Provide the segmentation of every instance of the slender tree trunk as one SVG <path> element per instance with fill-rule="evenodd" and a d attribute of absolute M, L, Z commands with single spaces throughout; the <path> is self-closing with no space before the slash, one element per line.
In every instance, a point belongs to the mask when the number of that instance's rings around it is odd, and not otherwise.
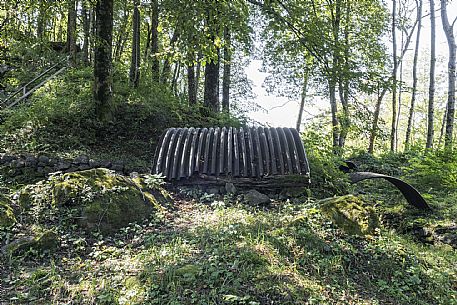
<path fill-rule="evenodd" d="M 71 1 L 68 1 L 68 10 L 67 33 L 67 39 L 66 43 L 67 51 L 69 52 L 70 60 L 70 64 L 73 66 L 77 65 L 76 64 L 76 21 L 77 17 L 76 12 L 76 7 L 77 1 L 73 0 L 69 0 Z"/>
<path fill-rule="evenodd" d="M 413 77 L 412 94 L 407 127 L 405 141 L 405 150 L 409 150 L 410 146 L 411 134 L 413 120 L 415 108 L 415 104 L 417 91 L 417 66 L 419 49 L 420 41 L 421 23 L 422 15 L 422 0 L 418 0 L 417 13 L 418 24 L 415 49 L 413 63 L 413 69 L 412 73 Z"/>
<path fill-rule="evenodd" d="M 197 101 L 198 99 L 200 86 L 201 64 L 201 60 L 202 58 L 201 53 L 198 53 L 197 57 L 196 74 L 196 91 Z"/>
<path fill-rule="evenodd" d="M 206 64 L 205 69 L 204 95 L 204 105 L 213 112 L 219 112 L 219 50 L 217 50 L 217 58 L 209 60 Z"/>
<path fill-rule="evenodd" d="M 151 28 L 149 23 L 147 22 L 146 21 L 147 33 L 146 44 L 144 52 L 144 60 L 147 61 L 150 47 L 151 41 Z"/>
<path fill-rule="evenodd" d="M 168 58 L 164 61 L 163 65 L 162 72 L 160 79 L 160 82 L 163 84 L 167 84 L 169 80 L 170 76 L 171 68 L 171 63 L 169 59 Z M 174 32 L 172 37 L 170 41 L 170 46 L 172 50 L 178 38 L 178 30 L 177 28 Z"/>
<path fill-rule="evenodd" d="M 193 51 L 189 51 L 188 58 L 189 62 L 187 68 L 187 73 L 188 97 L 188 101 L 189 105 L 195 105 L 197 102 L 197 88 L 196 84 L 195 67 L 194 60 L 195 62 L 195 55 Z"/>
<path fill-rule="evenodd" d="M 455 110 L 456 68 L 456 44 L 454 35 L 453 31 L 453 27 L 454 23 L 451 25 L 449 22 L 447 14 L 447 0 L 441 0 L 441 17 L 442 21 L 443 29 L 446 35 L 449 50 L 448 71 L 448 90 L 447 113 L 445 135 L 445 149 L 452 150 L 453 133 L 454 123 Z"/>
<path fill-rule="evenodd" d="M 370 134 L 369 143 L 368 153 L 373 155 L 374 150 L 374 146 L 377 133 L 379 118 L 382 100 L 385 93 L 381 93 L 380 95 L 378 92 L 378 96 L 377 99 L 373 116 L 373 122 Z M 384 89 L 383 92 L 386 92 L 387 89 Z"/>
<path fill-rule="evenodd" d="M 339 138 L 339 147 L 343 148 L 348 134 L 351 123 L 350 117 L 349 102 L 349 62 L 350 51 L 349 48 L 349 37 L 350 15 L 350 3 L 351 2 L 347 1 L 346 6 L 345 18 L 344 37 L 344 54 L 343 58 L 344 62 L 343 67 L 344 71 L 339 79 L 339 93 L 343 111 L 342 118 L 340 123 L 341 127 L 341 130 Z"/>
<path fill-rule="evenodd" d="M 336 153 L 336 150 L 339 145 L 339 123 L 337 115 L 338 111 L 337 107 L 336 94 L 336 82 L 333 80 L 329 80 L 329 96 L 331 109 L 332 123 L 332 144 L 335 151 Z"/>
<path fill-rule="evenodd" d="M 395 132 L 395 149 L 397 152 L 398 148 L 398 140 L 399 124 L 401 116 L 402 104 L 402 100 L 403 80 L 403 61 L 399 61 L 399 73 L 400 79 L 399 77 L 398 92 L 398 100 L 397 104 L 398 104 L 396 121 Z M 404 34 L 402 30 L 401 41 L 401 46 L 403 46 L 404 40 Z"/>
<path fill-rule="evenodd" d="M 394 66 L 393 68 L 392 79 L 393 83 L 392 94 L 392 122 L 391 126 L 390 145 L 390 149 L 393 153 L 396 149 L 395 145 L 396 143 L 396 130 L 397 108 L 397 103 L 396 88 L 398 63 L 397 54 L 396 31 L 396 21 L 397 1 L 393 0 L 392 21 L 392 27 L 391 25 L 392 34 L 393 59 Z"/>
<path fill-rule="evenodd" d="M 372 154 L 374 151 L 374 146 L 378 128 L 379 117 L 381 106 L 382 101 L 389 88 L 388 86 L 384 86 L 382 90 L 378 95 L 374 113 L 372 127 L 370 133 L 369 145 L 368 149 L 368 153 Z M 389 77 L 389 82 L 391 82 L 396 74 L 398 67 L 398 63 L 402 61 L 405 54 L 411 41 L 412 35 L 414 31 L 417 24 L 417 19 L 407 37 L 405 45 L 404 45 L 400 56 L 397 60 L 397 64 L 394 67 L 393 72 L 390 78 Z"/>
<path fill-rule="evenodd" d="M 132 25 L 132 42 L 131 63 L 129 76 L 130 82 L 135 88 L 139 86 L 140 70 L 141 53 L 140 50 L 140 13 L 138 7 L 138 1 L 135 1 Z"/>
<path fill-rule="evenodd" d="M 158 0 L 151 0 L 152 7 L 151 20 L 151 45 L 152 65 L 151 70 L 152 68 L 152 78 L 155 83 L 158 83 L 160 79 L 160 64 L 158 56 L 159 48 L 158 34 L 159 18 L 159 7 Z"/>
<path fill-rule="evenodd" d="M 81 10 L 83 25 L 84 38 L 83 43 L 83 63 L 86 65 L 90 64 L 89 63 L 89 53 L 90 25 L 89 12 L 88 14 L 87 3 L 84 1 L 82 1 L 81 6 Z"/>
<path fill-rule="evenodd" d="M 37 36 L 40 41 L 42 41 L 45 27 L 46 18 L 45 13 L 46 15 L 46 8 L 45 4 L 43 0 L 40 0 L 39 3 L 39 8 L 37 24 Z"/>
<path fill-rule="evenodd" d="M 96 39 L 94 65 L 94 90 L 95 114 L 99 121 L 106 122 L 112 119 L 112 83 L 112 43 L 113 21 L 113 0 L 98 0 L 96 6 Z"/>
<path fill-rule="evenodd" d="M 441 124 L 440 133 L 438 144 L 438 149 L 439 147 L 440 149 L 443 138 L 446 124 L 447 113 L 448 111 L 447 106 L 446 104 L 445 112 L 444 112 Z"/>
<path fill-rule="evenodd" d="M 90 10 L 90 24 L 91 28 L 90 33 L 90 42 L 89 40 L 90 46 L 89 54 L 90 56 L 90 62 L 94 62 L 95 61 L 94 57 L 95 57 L 95 47 L 96 27 L 96 8 L 94 8 Z"/>
<path fill-rule="evenodd" d="M 172 79 L 171 86 L 171 91 L 175 93 L 176 96 L 178 92 L 177 88 L 177 84 L 180 72 L 181 63 L 179 61 L 175 63 L 175 65 Z"/>
<path fill-rule="evenodd" d="M 227 113 L 229 113 L 230 107 L 230 88 L 231 78 L 230 80 L 231 74 L 231 53 L 230 46 L 231 48 L 230 31 L 226 26 L 224 29 L 224 36 L 225 44 L 223 52 L 224 61 L 223 65 L 223 69 L 222 100 L 222 110 Z"/>
<path fill-rule="evenodd" d="M 119 62 L 123 52 L 123 45 L 126 39 L 128 23 L 129 23 L 129 19 L 130 13 L 127 8 L 127 4 L 125 3 L 123 11 L 123 16 L 120 27 L 119 28 L 114 49 L 114 61 Z"/>
<path fill-rule="evenodd" d="M 435 33 L 436 29 L 435 22 L 435 9 L 434 0 L 430 0 L 430 10 L 431 32 L 431 42 L 430 65 L 430 71 L 429 90 L 428 107 L 427 134 L 426 149 L 433 149 L 434 129 L 434 105 L 435 83 L 435 72 L 436 54 L 435 45 L 436 37 Z"/>
<path fill-rule="evenodd" d="M 306 99 L 308 82 L 309 77 L 309 73 L 306 69 L 305 71 L 303 80 L 303 84 L 302 88 L 300 105 L 298 115 L 296 126 L 297 131 L 299 132 L 301 127 L 302 119 L 304 108 L 305 103 Z"/>

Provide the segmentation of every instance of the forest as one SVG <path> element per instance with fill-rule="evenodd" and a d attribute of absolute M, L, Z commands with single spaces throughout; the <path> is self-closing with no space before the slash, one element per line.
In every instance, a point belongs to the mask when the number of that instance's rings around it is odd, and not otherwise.
<path fill-rule="evenodd" d="M 193 0 L 8 0 L 0 2 L 0 304 L 419 304 L 457 304 L 457 163 L 455 126 L 457 2 L 450 0 Z M 176 156 L 171 172 L 178 166 L 191 167 L 177 144 L 164 135 L 182 129 L 176 141 L 189 148 L 192 130 L 208 130 L 206 156 L 214 145 L 213 165 L 217 154 L 217 176 L 173 180 L 157 163 L 163 146 Z M 354 184 L 349 171 L 371 172 L 401 179 L 414 187 L 427 203 L 424 210 L 389 183 L 379 178 Z M 265 139 L 276 130 L 287 131 L 275 149 L 292 139 L 294 147 L 276 155 Z M 233 159 L 253 167 L 242 177 L 220 176 Z M 310 165 L 304 177 L 291 160 L 302 145 L 305 152 L 297 166 Z M 252 134 L 259 146 L 246 142 L 251 157 L 245 155 L 243 131 Z M 277 181 L 269 170 L 280 158 L 283 174 Z M 269 122 L 257 119 L 269 116 Z"/>

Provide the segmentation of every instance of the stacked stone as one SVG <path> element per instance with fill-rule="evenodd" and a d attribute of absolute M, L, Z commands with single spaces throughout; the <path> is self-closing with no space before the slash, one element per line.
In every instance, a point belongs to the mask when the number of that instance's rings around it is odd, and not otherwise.
<path fill-rule="evenodd" d="M 86 170 L 96 168 L 106 168 L 117 172 L 118 173 L 127 175 L 133 172 L 148 172 L 148 168 L 134 169 L 129 168 L 121 161 L 102 161 L 94 160 L 85 155 L 81 155 L 71 160 L 59 158 L 55 158 L 42 154 L 37 156 L 33 155 L 18 155 L 0 154 L 0 167 L 3 169 L 4 173 L 11 177 L 22 175 L 27 175 L 39 177 L 45 177 L 51 173 L 56 172 L 66 173 Z"/>

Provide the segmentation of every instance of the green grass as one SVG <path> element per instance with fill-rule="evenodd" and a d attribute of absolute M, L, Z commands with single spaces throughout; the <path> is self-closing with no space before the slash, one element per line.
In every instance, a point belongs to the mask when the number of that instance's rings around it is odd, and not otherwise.
<path fill-rule="evenodd" d="M 407 234 L 401 234 L 391 228 L 381 228 L 374 236 L 358 237 L 346 235 L 321 215 L 316 200 L 304 199 L 294 204 L 280 201 L 267 209 L 249 207 L 232 198 L 210 203 L 203 203 L 178 196 L 176 207 L 164 219 L 129 226 L 113 237 L 104 237 L 95 233 L 85 236 L 70 230 L 61 240 L 62 247 L 56 255 L 36 256 L 13 258 L 3 265 L 2 301 L 19 304 L 25 303 L 126 304 L 457 304 L 457 251 L 446 245 L 428 245 L 420 243 Z"/>

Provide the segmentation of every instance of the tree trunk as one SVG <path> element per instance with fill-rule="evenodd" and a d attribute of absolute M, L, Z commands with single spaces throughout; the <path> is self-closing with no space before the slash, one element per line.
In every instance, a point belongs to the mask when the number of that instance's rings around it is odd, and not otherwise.
<path fill-rule="evenodd" d="M 227 113 L 229 113 L 230 107 L 230 88 L 231 78 L 230 80 L 231 74 L 231 53 L 230 46 L 231 48 L 230 31 L 226 26 L 224 29 L 224 36 L 225 44 L 223 52 L 224 61 L 223 70 L 222 98 L 222 110 Z"/>
<path fill-rule="evenodd" d="M 447 14 L 447 0 L 441 0 L 441 17 L 442 21 L 443 29 L 446 35 L 449 50 L 448 71 L 448 90 L 447 113 L 445 135 L 445 149 L 452 150 L 453 132 L 454 123 L 455 107 L 455 95 L 456 83 L 455 85 L 456 77 L 456 44 L 454 35 L 453 31 L 453 27 L 454 23 L 451 25 L 449 22 Z"/>
<path fill-rule="evenodd" d="M 129 16 L 130 14 L 127 8 L 127 3 L 125 3 L 123 11 L 123 17 L 120 24 L 116 41 L 114 49 L 114 61 L 119 62 L 123 52 L 123 45 L 126 39 L 127 38 L 125 38 L 129 21 Z"/>
<path fill-rule="evenodd" d="M 393 153 L 396 149 L 395 145 L 396 143 L 396 130 L 397 108 L 397 102 L 396 89 L 397 75 L 398 63 L 397 54 L 396 31 L 396 13 L 397 7 L 396 5 L 397 1 L 393 0 L 392 20 L 392 24 L 391 28 L 392 32 L 392 37 L 393 57 L 393 61 L 394 67 L 393 65 L 392 79 L 393 83 L 392 92 L 392 122 L 391 126 L 390 145 L 390 149 Z"/>
<path fill-rule="evenodd" d="M 46 23 L 46 10 L 45 1 L 41 0 L 39 2 L 39 8 L 37 24 L 37 36 L 40 41 L 42 41 Z"/>
<path fill-rule="evenodd" d="M 132 42 L 131 63 L 129 76 L 130 82 L 135 88 L 139 86 L 140 70 L 140 62 L 141 58 L 140 54 L 140 13 L 138 7 L 138 1 L 135 1 L 134 8 L 132 26 Z"/>
<path fill-rule="evenodd" d="M 436 28 L 435 23 L 435 11 L 434 0 L 430 0 L 430 10 L 431 32 L 431 42 L 430 65 L 430 69 L 429 92 L 428 107 L 427 134 L 426 149 L 433 149 L 434 129 L 434 105 L 435 83 L 435 72 L 436 54 L 435 45 L 436 37 L 435 32 Z"/>
<path fill-rule="evenodd" d="M 204 93 L 204 105 L 213 112 L 219 112 L 219 49 L 217 51 L 216 59 L 211 59 L 206 63 L 205 70 Z"/>
<path fill-rule="evenodd" d="M 171 64 L 170 59 L 167 58 L 164 62 L 162 70 L 162 74 L 160 78 L 160 83 L 164 84 L 168 84 L 167 83 L 170 77 L 171 68 Z M 170 41 L 170 48 L 173 49 L 176 42 L 178 38 L 179 37 L 177 28 L 174 32 L 172 37 Z"/>
<path fill-rule="evenodd" d="M 112 51 L 113 14 L 113 0 L 98 0 L 96 6 L 96 38 L 94 65 L 94 90 L 95 114 L 99 121 L 106 122 L 112 119 Z"/>
<path fill-rule="evenodd" d="M 388 89 L 383 89 L 383 93 L 379 94 L 378 92 L 378 95 L 373 116 L 373 122 L 372 127 L 370 132 L 369 145 L 368 152 L 369 154 L 373 154 L 374 150 L 374 146 L 378 127 L 378 124 L 381 106 L 382 100 L 384 95 L 387 90 Z"/>
<path fill-rule="evenodd" d="M 336 150 L 339 145 L 339 124 L 337 115 L 338 111 L 337 109 L 336 92 L 336 82 L 333 80 L 329 80 L 329 96 L 331 109 L 332 123 L 332 144 L 335 151 L 336 153 Z"/>
<path fill-rule="evenodd" d="M 73 0 L 69 0 L 71 1 L 68 1 L 68 10 L 67 33 L 67 39 L 66 43 L 67 51 L 69 52 L 70 60 L 70 65 L 75 66 L 76 64 L 76 21 L 77 17 L 76 12 L 76 7 L 77 1 Z"/>
<path fill-rule="evenodd" d="M 341 130 L 339 138 L 339 147 L 343 148 L 348 134 L 351 123 L 350 117 L 349 102 L 349 62 L 350 51 L 349 48 L 349 36 L 350 14 L 350 4 L 349 0 L 346 4 L 345 20 L 344 37 L 344 54 L 343 58 L 344 62 L 344 72 L 339 78 L 339 88 L 340 100 L 342 107 L 343 112 L 342 117 L 340 124 L 341 126 Z"/>
<path fill-rule="evenodd" d="M 446 123 L 447 113 L 447 104 L 445 110 L 445 111 L 443 116 L 441 124 L 440 133 L 438 144 L 438 149 L 439 147 L 440 149 L 443 138 Z"/>
<path fill-rule="evenodd" d="M 90 24 L 89 15 L 87 7 L 87 3 L 84 1 L 82 1 L 82 10 L 81 10 L 83 25 L 84 38 L 83 43 L 83 63 L 86 65 L 90 64 L 89 63 L 89 54 Z"/>
<path fill-rule="evenodd" d="M 197 100 L 198 100 L 200 85 L 201 65 L 201 61 L 202 57 L 201 53 L 198 53 L 197 57 L 196 74 L 196 92 Z"/>
<path fill-rule="evenodd" d="M 309 75 L 309 72 L 306 70 L 304 74 L 303 84 L 302 89 L 301 96 L 301 100 L 298 115 L 296 126 L 297 131 L 299 132 L 300 130 L 304 108 L 306 98 Z"/>
<path fill-rule="evenodd" d="M 402 99 L 403 81 L 403 61 L 399 61 L 399 74 L 398 95 L 398 100 L 397 105 L 398 103 L 397 112 L 396 122 L 395 129 L 395 151 L 399 150 L 398 149 L 398 140 L 399 124 L 401 116 L 402 105 L 401 103 Z M 403 46 L 404 42 L 404 33 L 402 30 L 401 41 L 401 46 Z"/>
<path fill-rule="evenodd" d="M 89 54 L 90 56 L 90 62 L 94 62 L 95 61 L 94 57 L 96 56 L 94 54 L 95 50 L 95 46 L 96 26 L 96 8 L 92 8 L 89 13 L 90 23 L 91 28 L 90 33 L 90 42 L 89 40 L 90 46 Z"/>
<path fill-rule="evenodd" d="M 175 63 L 175 65 L 172 79 L 171 86 L 171 91 L 177 95 L 178 95 L 178 90 L 177 85 L 180 73 L 181 64 L 179 61 Z"/>
<path fill-rule="evenodd" d="M 412 92 L 410 108 L 405 140 L 405 151 L 409 150 L 410 146 L 411 134 L 413 119 L 414 115 L 415 105 L 417 90 L 417 66 L 419 49 L 420 39 L 421 26 L 422 12 L 422 0 L 418 0 L 419 2 L 417 9 L 418 28 L 417 29 L 416 42 L 413 63 L 413 72 L 412 70 L 413 79 Z"/>
<path fill-rule="evenodd" d="M 189 62 L 187 68 L 187 73 L 188 97 L 188 101 L 189 105 L 195 105 L 197 102 L 197 89 L 195 71 L 195 67 L 194 63 L 195 59 L 195 55 L 193 51 L 188 51 L 189 53 L 188 58 Z"/>
<path fill-rule="evenodd" d="M 152 65 L 151 70 L 152 68 L 152 78 L 155 83 L 158 83 L 160 78 L 160 63 L 158 57 L 159 47 L 158 36 L 159 14 L 159 9 L 158 0 L 152 0 L 151 5 L 152 3 L 151 26 L 151 45 Z"/>

